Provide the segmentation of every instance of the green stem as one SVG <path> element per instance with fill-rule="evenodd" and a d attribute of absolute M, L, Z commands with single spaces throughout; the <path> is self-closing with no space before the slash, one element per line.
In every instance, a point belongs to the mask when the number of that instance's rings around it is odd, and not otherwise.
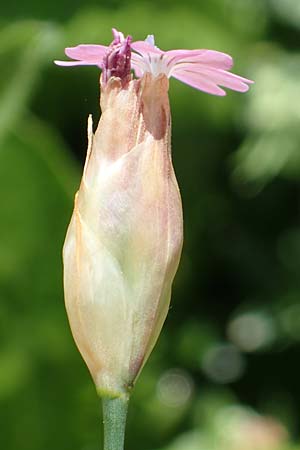
<path fill-rule="evenodd" d="M 128 402 L 129 398 L 125 397 L 112 398 L 104 397 L 102 400 L 103 413 L 104 435 L 104 450 L 124 450 L 124 442 Z"/>

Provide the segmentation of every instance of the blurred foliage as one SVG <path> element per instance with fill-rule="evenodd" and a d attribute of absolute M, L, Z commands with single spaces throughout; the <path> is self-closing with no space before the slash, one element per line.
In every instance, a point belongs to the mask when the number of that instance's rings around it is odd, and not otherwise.
<path fill-rule="evenodd" d="M 173 158 L 184 202 L 185 218 L 185 245 L 180 269 L 175 282 L 172 307 L 160 340 L 138 382 L 132 399 L 127 429 L 127 448 L 149 450 L 300 450 L 299 423 L 300 389 L 299 385 L 300 297 L 299 261 L 300 257 L 299 191 L 300 173 L 300 77 L 300 0 L 211 0 L 207 2 L 170 0 L 145 2 L 136 0 L 38 2 L 30 0 L 26 3 L 6 2 L 1 9 L 0 131 L 1 235 L 0 270 L 0 400 L 1 448 L 8 450 L 72 449 L 93 450 L 101 448 L 100 405 L 88 372 L 72 341 L 63 305 L 61 249 L 84 159 L 86 146 L 86 122 L 89 112 L 98 118 L 98 70 L 89 67 L 64 69 L 54 66 L 52 60 L 63 58 L 63 48 L 81 43 L 110 43 L 112 25 L 140 39 L 153 32 L 160 48 L 214 48 L 234 55 L 236 72 L 254 79 L 256 83 L 246 96 L 231 92 L 224 98 L 214 98 L 171 80 L 170 92 L 173 120 Z"/>

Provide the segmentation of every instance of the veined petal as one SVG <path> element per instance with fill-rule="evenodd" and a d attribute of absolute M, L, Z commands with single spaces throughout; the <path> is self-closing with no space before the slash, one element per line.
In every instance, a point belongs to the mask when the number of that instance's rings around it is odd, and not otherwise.
<path fill-rule="evenodd" d="M 59 66 L 73 66 L 90 65 L 96 65 L 100 67 L 101 67 L 101 63 L 90 62 L 86 61 L 65 61 L 55 60 L 54 63 Z"/>
<path fill-rule="evenodd" d="M 207 74 L 208 78 L 219 85 L 223 86 L 236 91 L 241 92 L 247 92 L 250 86 L 247 84 L 252 84 L 253 81 L 232 73 L 224 71 L 225 70 L 205 68 L 203 70 L 203 74 Z"/>
<path fill-rule="evenodd" d="M 215 95 L 220 96 L 225 96 L 226 92 L 222 89 L 215 83 L 211 81 L 208 77 L 202 74 L 198 73 L 190 72 L 180 69 L 173 74 L 173 77 L 184 83 L 189 85 L 204 92 Z"/>
<path fill-rule="evenodd" d="M 147 53 L 145 57 L 139 54 L 131 52 L 131 68 L 134 70 L 137 77 L 142 77 L 145 72 L 152 73 L 155 77 L 161 73 L 165 73 L 168 77 L 168 69 L 166 64 L 163 60 L 163 53 L 159 54 L 160 55 L 154 54 L 151 55 Z"/>
<path fill-rule="evenodd" d="M 172 76 L 176 78 L 178 73 L 181 75 L 184 74 L 188 77 L 191 76 L 194 78 L 200 77 L 204 77 L 209 80 L 218 85 L 240 92 L 247 92 L 249 88 L 248 84 L 252 84 L 253 81 L 232 73 L 219 69 L 209 67 L 199 64 L 200 65 L 188 64 L 182 64 L 184 65 L 179 65 L 174 68 Z"/>
<path fill-rule="evenodd" d="M 139 41 L 132 44 L 132 48 L 139 54 L 134 54 L 136 57 L 132 65 L 138 76 L 144 72 L 151 72 L 155 77 L 160 73 L 164 73 L 170 78 L 176 70 L 178 66 L 195 65 L 195 71 L 199 71 L 199 65 L 210 68 L 217 69 L 227 70 L 231 68 L 233 64 L 232 58 L 227 54 L 216 51 L 203 49 L 193 50 L 187 50 L 183 49 L 167 51 L 165 52 L 154 46 L 151 42 L 145 41 Z"/>
<path fill-rule="evenodd" d="M 69 57 L 76 60 L 84 61 L 96 64 L 100 64 L 103 57 L 108 47 L 101 45 L 96 45 L 83 44 L 73 47 L 67 47 L 65 50 L 65 54 Z"/>
<path fill-rule="evenodd" d="M 141 77 L 142 77 L 145 70 L 145 65 L 144 65 L 142 57 L 139 55 L 132 53 L 131 56 L 131 68 L 134 70 L 136 77 L 140 78 Z"/>
<path fill-rule="evenodd" d="M 231 69 L 233 65 L 233 60 L 231 56 L 227 54 L 212 50 L 200 49 L 198 50 L 175 50 L 167 51 L 166 55 L 170 63 L 199 63 L 213 67 L 222 69 L 227 70 Z"/>
<path fill-rule="evenodd" d="M 157 55 L 165 53 L 157 47 L 148 42 L 144 41 L 136 41 L 131 44 L 132 49 L 137 52 L 144 56 L 146 56 L 152 53 Z"/>

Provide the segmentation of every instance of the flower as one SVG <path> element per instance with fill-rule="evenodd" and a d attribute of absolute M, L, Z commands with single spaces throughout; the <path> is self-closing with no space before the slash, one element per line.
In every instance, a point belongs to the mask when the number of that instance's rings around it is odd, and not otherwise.
<path fill-rule="evenodd" d="M 155 46 L 154 35 L 149 35 L 145 41 L 137 41 L 132 43 L 131 66 L 138 78 L 142 77 L 146 73 L 151 73 L 154 77 L 164 73 L 168 78 L 173 77 L 195 88 L 210 94 L 222 96 L 227 94 L 220 86 L 239 92 L 246 92 L 253 81 L 235 74 L 229 72 L 233 65 L 233 61 L 230 55 L 217 51 L 204 49 L 192 50 L 177 50 L 163 51 Z M 89 65 L 95 65 L 102 69 L 105 67 L 104 61 L 109 47 L 101 45 L 77 45 L 79 46 L 66 48 L 64 53 L 69 57 L 77 61 L 55 61 L 56 65 L 66 66 Z M 114 40 L 119 45 L 129 39 L 131 42 L 131 36 L 125 39 L 123 34 L 113 28 Z"/>
<path fill-rule="evenodd" d="M 76 343 L 90 371 L 101 396 L 126 398 L 157 340 L 169 308 L 172 284 L 180 260 L 183 238 L 183 223 L 181 199 L 171 159 L 171 120 L 168 95 L 169 77 L 173 76 L 201 90 L 218 95 L 225 95 L 219 84 L 235 90 L 246 91 L 251 81 L 227 72 L 233 62 L 227 54 L 205 50 L 179 50 L 164 52 L 155 47 L 153 37 L 133 43 L 131 37 L 113 29 L 114 39 L 110 46 L 82 45 L 64 50 L 66 55 L 78 61 L 55 62 L 60 65 L 96 65 L 102 69 L 100 102 L 102 114 L 94 135 L 91 116 L 88 122 L 88 148 L 82 180 L 75 198 L 74 209 L 63 248 L 65 302 L 71 328 Z M 132 79 L 132 68 L 139 79 Z"/>
<path fill-rule="evenodd" d="M 164 74 L 154 77 L 148 72 L 141 79 L 129 79 L 130 71 L 128 60 L 130 53 L 130 38 L 122 39 L 118 35 L 104 54 L 102 65 L 101 92 L 101 105 L 102 113 L 97 130 L 93 133 L 91 117 L 88 126 L 88 150 L 82 180 L 75 198 L 74 210 L 63 248 L 65 302 L 72 333 L 79 349 L 91 373 L 99 393 L 103 397 L 126 397 L 151 352 L 160 332 L 169 308 L 172 283 L 179 263 L 183 238 L 183 225 L 181 199 L 171 160 L 170 115 L 168 96 L 168 79 Z"/>

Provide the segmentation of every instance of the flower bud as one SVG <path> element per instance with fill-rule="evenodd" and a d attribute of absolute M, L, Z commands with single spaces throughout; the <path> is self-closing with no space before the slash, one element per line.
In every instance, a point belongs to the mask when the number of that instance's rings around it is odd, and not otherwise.
<path fill-rule="evenodd" d="M 168 79 L 164 74 L 154 77 L 149 72 L 140 79 L 128 81 L 125 85 L 120 78 L 110 77 L 102 86 L 101 102 L 102 114 L 97 130 L 93 135 L 91 117 L 88 128 L 88 148 L 82 181 L 75 198 L 75 207 L 64 245 L 64 280 L 66 308 L 74 338 L 101 395 L 118 396 L 125 395 L 133 384 L 156 342 L 169 308 L 172 282 L 178 266 L 183 241 L 183 225 L 181 200 L 171 160 L 170 135 L 170 116 L 168 96 Z"/>

